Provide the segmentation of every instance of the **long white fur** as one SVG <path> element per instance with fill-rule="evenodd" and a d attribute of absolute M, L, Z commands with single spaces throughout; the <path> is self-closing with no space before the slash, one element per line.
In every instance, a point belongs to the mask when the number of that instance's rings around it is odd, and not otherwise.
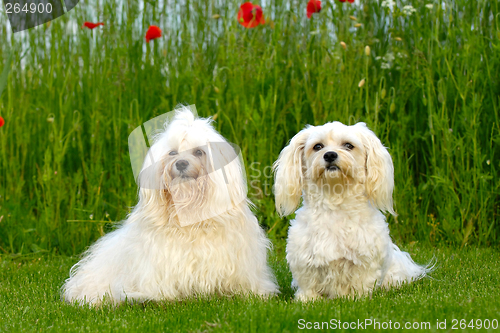
<path fill-rule="evenodd" d="M 350 297 L 369 294 L 378 286 L 388 288 L 425 277 L 432 269 L 431 265 L 421 266 L 413 261 L 408 253 L 401 251 L 390 239 L 388 224 L 380 210 L 394 214 L 392 195 L 394 185 L 393 166 L 390 154 L 373 132 L 362 122 L 349 127 L 336 121 L 320 126 L 308 126 L 292 138 L 288 146 L 284 148 L 274 166 L 276 207 L 282 216 L 291 214 L 303 199 L 302 207 L 297 210 L 295 219 L 291 221 L 286 248 L 287 258 L 293 277 L 292 286 L 298 288 L 295 295 L 298 300 L 307 301 L 323 296 L 331 298 L 346 296 Z M 339 154 L 335 164 L 339 169 L 335 171 L 329 171 L 323 155 L 331 150 Z M 319 151 L 315 151 L 313 147 L 320 142 L 325 146 Z M 347 142 L 354 146 L 353 150 L 348 149 Z"/>
<path fill-rule="evenodd" d="M 115 304 L 126 300 L 136 302 L 180 299 L 193 296 L 217 294 L 251 293 L 261 295 L 270 295 L 279 291 L 267 262 L 267 253 L 270 243 L 249 207 L 250 203 L 246 197 L 245 184 L 240 163 L 238 158 L 224 168 L 229 182 L 225 185 L 221 170 L 209 173 L 200 189 L 207 191 L 192 209 L 204 209 L 212 218 L 185 226 L 180 225 L 168 188 L 169 183 L 161 186 L 140 186 L 138 203 L 125 221 L 115 230 L 102 237 L 85 252 L 82 260 L 71 269 L 70 276 L 62 287 L 62 296 L 64 300 L 81 304 L 99 305 L 105 300 Z M 210 119 L 196 119 L 189 109 L 183 107 L 177 111 L 173 120 L 157 138 L 152 148 L 156 156 L 166 155 L 173 149 L 184 150 L 217 142 L 226 142 L 222 136 L 213 129 Z M 232 206 L 221 214 L 211 214 L 210 210 L 219 213 L 221 204 L 218 200 L 229 192 Z M 166 163 L 159 168 L 160 177 L 152 179 L 167 179 L 173 163 Z M 244 193 L 244 200 L 236 199 Z M 197 165 L 203 169 L 207 166 Z"/>

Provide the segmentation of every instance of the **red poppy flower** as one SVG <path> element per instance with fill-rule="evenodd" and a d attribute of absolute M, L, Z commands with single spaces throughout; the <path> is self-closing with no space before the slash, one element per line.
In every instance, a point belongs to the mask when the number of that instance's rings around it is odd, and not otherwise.
<path fill-rule="evenodd" d="M 312 14 L 315 13 L 319 13 L 321 10 L 321 1 L 317 0 L 310 0 L 307 5 L 307 17 L 310 18 L 311 18 Z"/>
<path fill-rule="evenodd" d="M 93 29 L 99 26 L 104 26 L 104 23 L 100 22 L 99 23 L 85 22 L 82 27 L 82 28 L 85 27 L 92 30 Z"/>
<path fill-rule="evenodd" d="M 5 121 L 0 115 L 0 127 L 4 126 L 5 122 Z"/>
<path fill-rule="evenodd" d="M 151 25 L 146 33 L 145 39 L 149 44 L 150 40 L 158 38 L 162 36 L 162 30 L 157 26 Z"/>
<path fill-rule="evenodd" d="M 237 18 L 239 23 L 246 28 L 252 28 L 257 26 L 260 24 L 265 24 L 265 20 L 263 14 L 262 8 L 258 5 L 254 5 L 250 2 L 246 2 L 240 6 L 240 10 L 239 10 Z"/>

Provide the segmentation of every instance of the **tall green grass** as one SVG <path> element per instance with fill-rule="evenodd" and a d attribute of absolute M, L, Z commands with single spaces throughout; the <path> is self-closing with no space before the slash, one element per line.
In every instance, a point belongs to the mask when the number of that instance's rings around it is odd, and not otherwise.
<path fill-rule="evenodd" d="M 444 242 L 455 245 L 498 245 L 500 237 L 499 210 L 499 183 L 500 14 L 498 1 L 438 1 L 430 9 L 421 1 L 398 2 L 392 10 L 375 1 L 364 1 L 362 5 L 323 0 L 323 11 L 308 21 L 304 1 L 270 0 L 262 3 L 267 25 L 247 30 L 236 22 L 239 2 L 218 0 L 209 2 L 188 0 L 155 2 L 111 1 L 81 2 L 72 12 L 50 23 L 13 36 L 8 30 L 5 13 L 0 14 L 0 66 L 5 66 L 9 49 L 14 55 L 8 82 L 0 101 L 0 114 L 7 122 L 0 130 L 0 251 L 20 253 L 46 251 L 69 254 L 78 253 L 123 218 L 136 201 L 137 190 L 129 161 L 127 139 L 130 132 L 144 121 L 173 109 L 179 103 L 196 104 L 200 116 L 216 115 L 216 127 L 224 136 L 241 147 L 250 184 L 249 193 L 257 208 L 258 218 L 276 241 L 286 236 L 287 222 L 275 214 L 270 167 L 287 141 L 306 124 L 320 124 L 336 120 L 349 124 L 364 120 L 390 149 L 395 165 L 395 202 L 398 218 L 389 217 L 393 237 L 398 241 Z M 146 45 L 143 35 L 151 23 L 162 27 L 165 36 Z M 103 21 L 107 25 L 92 31 L 78 28 L 85 21 Z M 408 16 L 402 12 L 403 6 L 412 4 L 417 12 Z"/>

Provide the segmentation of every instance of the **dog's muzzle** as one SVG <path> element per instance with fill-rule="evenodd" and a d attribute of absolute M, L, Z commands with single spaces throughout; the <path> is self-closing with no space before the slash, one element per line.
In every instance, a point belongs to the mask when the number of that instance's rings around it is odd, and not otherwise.
<path fill-rule="evenodd" d="M 185 160 L 180 160 L 176 162 L 175 165 L 178 171 L 182 172 L 186 170 L 189 165 L 189 162 Z"/>
<path fill-rule="evenodd" d="M 335 171 L 339 170 L 339 167 L 333 163 L 336 159 L 337 161 L 338 155 L 337 153 L 333 151 L 328 151 L 330 152 L 326 152 L 323 157 L 326 163 L 326 167 L 325 168 L 329 171 Z"/>

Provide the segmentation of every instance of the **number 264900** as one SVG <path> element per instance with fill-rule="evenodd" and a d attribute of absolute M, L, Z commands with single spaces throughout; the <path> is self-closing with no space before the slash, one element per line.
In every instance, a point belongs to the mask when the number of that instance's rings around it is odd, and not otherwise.
<path fill-rule="evenodd" d="M 6 3 L 5 6 L 6 13 L 8 14 L 29 13 L 51 13 L 52 11 L 52 4 L 50 3 L 45 4 L 43 3 L 36 4 L 34 3 L 29 4 L 24 4 L 24 6 L 20 6 L 22 5 L 18 3 L 11 4 L 13 3 Z"/>

